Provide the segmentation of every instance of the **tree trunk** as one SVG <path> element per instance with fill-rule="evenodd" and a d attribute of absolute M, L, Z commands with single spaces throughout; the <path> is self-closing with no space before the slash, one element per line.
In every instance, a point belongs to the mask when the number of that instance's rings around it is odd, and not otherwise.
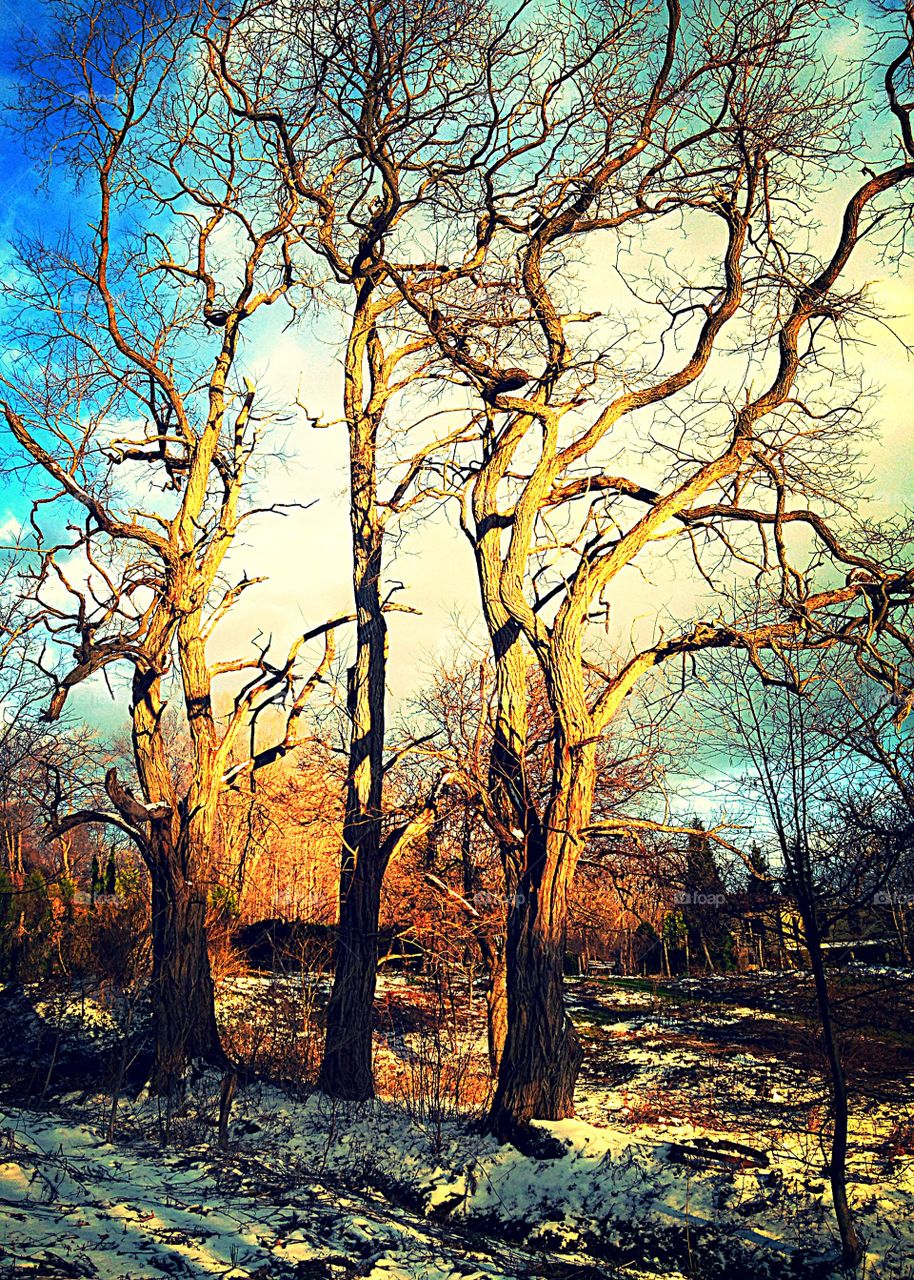
<path fill-rule="evenodd" d="M 479 933 L 478 937 L 486 973 L 486 984 L 487 1042 L 490 1072 L 493 1079 L 497 1079 L 503 1054 L 507 1031 L 507 972 L 504 948 Z"/>
<path fill-rule="evenodd" d="M 376 457 L 380 413 L 363 411 L 365 355 L 374 381 L 382 376 L 383 354 L 367 310 L 368 287 L 354 318 L 346 358 L 344 390 L 348 429 L 350 473 L 350 517 L 353 557 L 353 584 L 356 613 L 356 654 L 349 676 L 348 701 L 350 736 L 340 880 L 340 915 L 333 985 L 327 1015 L 327 1030 L 318 1087 L 334 1097 L 364 1100 L 374 1095 L 371 1060 L 381 885 L 385 868 L 381 822 L 383 788 L 387 635 L 381 592 L 384 526 L 378 512 Z"/>
<path fill-rule="evenodd" d="M 504 938 L 498 936 L 477 913 L 470 917 L 472 930 L 483 962 L 486 978 L 487 1045 L 491 1078 L 497 1079 L 507 1033 L 507 982 Z M 469 903 L 479 888 L 478 872 L 472 860 L 473 814 L 467 805 L 464 809 L 461 845 L 462 884 L 465 898 Z"/>
<path fill-rule="evenodd" d="M 362 1101 L 373 1096 L 372 1041 L 377 963 L 381 878 L 370 858 L 357 861 L 341 910 L 336 950 L 334 979 L 328 1009 L 325 1047 L 318 1087 L 335 1097 Z"/>
<path fill-rule="evenodd" d="M 892 907 L 892 916 L 896 934 L 899 940 L 902 962 L 908 965 L 912 964 L 912 951 L 909 945 L 906 914 L 908 909 L 905 901 L 898 903 L 893 894 Z"/>
<path fill-rule="evenodd" d="M 847 1194 L 846 1169 L 849 1117 L 849 1103 L 845 1076 L 833 1020 L 829 993 L 817 924 L 809 923 L 806 940 L 813 974 L 824 1044 L 830 1072 L 834 1125 L 829 1168 L 829 1174 L 834 1208 L 842 1246 L 842 1265 L 855 1268 L 862 1258 L 863 1250 L 852 1219 Z"/>
<path fill-rule="evenodd" d="M 149 1087 L 160 1093 L 170 1093 L 179 1085 L 188 1064 L 200 1060 L 223 1068 L 226 1064 L 218 1033 L 206 931 L 207 893 L 205 870 L 211 849 L 213 806 L 206 803 L 209 762 L 198 753 L 191 791 L 182 803 L 176 796 L 161 729 L 163 709 L 159 668 L 163 661 L 147 669 L 136 668 L 133 681 L 131 714 L 134 755 L 144 801 L 141 805 L 120 782 L 115 769 L 109 769 L 105 781 L 107 794 L 124 818 L 140 827 L 149 824 L 143 854 L 151 881 L 152 1001 L 154 1060 Z M 172 615 L 159 618 L 160 635 L 154 651 L 164 656 L 176 630 Z M 201 715 L 201 706 L 187 702 L 194 734 L 193 713 Z M 187 661 L 181 661 L 182 675 L 187 690 L 189 675 Z"/>
<path fill-rule="evenodd" d="M 556 723 L 551 794 L 541 821 L 527 786 L 525 759 L 527 733 L 524 694 L 510 668 L 510 654 L 506 654 L 504 699 L 498 691 L 504 728 L 497 725 L 493 746 L 493 765 L 504 786 L 509 805 L 501 805 L 520 847 L 507 840 L 500 841 L 509 898 L 505 953 L 506 959 L 508 1028 L 489 1120 L 495 1134 L 516 1142 L 533 1119 L 558 1120 L 574 1115 L 574 1089 L 583 1054 L 578 1035 L 564 1007 L 563 980 L 569 890 L 583 845 L 581 835 L 591 815 L 596 756 L 594 742 L 572 742 Z M 509 698 L 515 698 L 518 710 L 511 707 Z"/>
<path fill-rule="evenodd" d="M 508 914 L 506 961 L 508 1028 L 490 1120 L 494 1132 L 510 1140 L 533 1119 L 557 1120 L 574 1115 L 574 1089 L 583 1054 L 575 1029 L 565 1010 L 563 992 L 564 944 L 566 913 L 567 867 L 562 865 L 560 841 L 550 841 L 531 862 L 528 874 L 523 877 Z"/>
<path fill-rule="evenodd" d="M 493 1079 L 497 1079 L 503 1054 L 507 1033 L 508 1018 L 507 1011 L 507 978 L 505 961 L 503 955 L 490 975 L 486 994 L 487 1016 L 487 1037 L 490 1071 Z"/>
<path fill-rule="evenodd" d="M 197 1060 L 220 1066 L 225 1064 L 215 1019 L 214 994 L 206 937 L 206 894 L 204 886 L 187 877 L 176 867 L 174 851 L 160 857 L 152 871 L 152 974 L 151 991 L 154 1023 L 155 1059 L 151 1081 L 152 1088 L 158 1092 L 171 1092 L 179 1082 L 187 1065 Z"/>

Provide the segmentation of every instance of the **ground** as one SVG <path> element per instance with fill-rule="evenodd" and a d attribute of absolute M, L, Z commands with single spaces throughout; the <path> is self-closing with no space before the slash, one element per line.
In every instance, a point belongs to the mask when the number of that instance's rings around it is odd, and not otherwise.
<path fill-rule="evenodd" d="M 320 1005 L 320 984 L 310 976 L 237 978 L 222 988 L 222 1020 L 262 1073 L 239 1088 L 223 1150 L 215 1139 L 221 1079 L 204 1073 L 189 1085 L 183 1105 L 172 1110 L 126 1087 L 118 1101 L 111 1144 L 103 1141 L 111 1120 L 112 1094 L 84 1077 L 89 1046 L 117 1038 L 110 1016 L 93 1000 L 33 1004 L 14 1032 L 34 1059 L 18 1084 L 8 1075 L 0 1119 L 0 1276 L 89 1277 L 372 1277 L 376 1280 L 455 1280 L 459 1277 L 694 1277 L 698 1280 L 838 1275 L 825 1161 L 827 1102 L 807 980 L 796 974 L 649 982 L 598 974 L 568 981 L 569 1004 L 588 1051 L 577 1095 L 577 1119 L 539 1126 L 545 1145 L 526 1154 L 498 1143 L 477 1125 L 487 1097 L 481 999 L 471 1005 L 414 974 L 386 974 L 379 999 L 378 1073 L 384 1097 L 363 1106 L 335 1104 L 305 1089 L 261 1078 L 282 1045 L 288 1066 L 306 1066 L 316 1039 L 300 1015 Z M 839 975 L 853 1102 L 851 1193 L 868 1254 L 858 1275 L 877 1280 L 910 1280 L 914 1273 L 914 1064 L 910 989 L 893 973 L 858 970 Z"/>

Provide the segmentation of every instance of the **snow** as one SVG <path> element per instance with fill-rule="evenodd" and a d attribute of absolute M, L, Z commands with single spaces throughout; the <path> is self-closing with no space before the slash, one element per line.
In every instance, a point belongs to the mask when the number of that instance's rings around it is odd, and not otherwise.
<path fill-rule="evenodd" d="M 40 1263 L 62 1277 L 97 1277 L 101 1280 L 135 1280 L 155 1276 L 283 1279 L 300 1276 L 426 1277 L 430 1280 L 500 1280 L 534 1274 L 521 1259 L 505 1269 L 487 1251 L 440 1240 L 434 1228 L 376 1197 L 369 1198 L 307 1180 L 277 1178 L 275 1169 L 241 1153 L 221 1158 L 211 1151 L 157 1154 L 137 1143 L 107 1145 L 89 1125 L 67 1123 L 32 1111 L 5 1111 L 0 1118 L 3 1158 L 0 1162 L 0 1198 L 5 1210 L 0 1228 L 0 1266 L 18 1266 L 23 1274 Z"/>
<path fill-rule="evenodd" d="M 637 1252 L 638 1262 L 653 1274 L 670 1275 L 686 1250 L 700 1261 L 702 1280 L 730 1276 L 741 1266 L 758 1278 L 783 1276 L 795 1247 L 807 1257 L 829 1252 L 835 1245 L 827 1181 L 811 1178 L 810 1152 L 787 1139 L 762 1153 L 766 1164 L 701 1162 L 695 1167 L 675 1159 L 676 1144 L 698 1144 L 707 1135 L 698 1125 L 667 1122 L 662 1136 L 617 1124 L 594 1125 L 581 1118 L 538 1124 L 564 1151 L 558 1158 L 528 1156 L 461 1121 L 419 1124 L 394 1103 L 342 1104 L 316 1094 L 300 1100 L 274 1087 L 252 1086 L 240 1096 L 233 1117 L 234 1159 L 255 1161 L 261 1177 L 288 1181 L 287 1200 L 305 1215 L 294 1238 L 298 1258 L 323 1256 L 309 1251 L 317 1230 L 312 1208 L 323 1187 L 342 1188 L 360 1210 L 342 1220 L 331 1242 L 331 1252 L 360 1251 L 382 1275 L 438 1276 L 430 1242 L 440 1228 L 502 1236 L 545 1254 L 606 1259 L 610 1265 Z M 869 1246 L 869 1276 L 909 1280 L 914 1268 L 914 1181 L 908 1164 L 904 1177 L 878 1187 L 858 1186 L 854 1199 Z M 220 1213 L 230 1219 L 235 1246 L 265 1248 L 256 1230 L 240 1231 L 231 1201 Z M 128 1133 L 140 1134 L 150 1129 L 150 1102 L 127 1105 Z M 176 1217 L 182 1188 L 171 1183 L 166 1201 L 171 1207 L 163 1225 L 188 1231 L 187 1217 Z M 217 1083 L 214 1079 L 196 1100 L 201 1112 L 215 1113 Z M 287 1259 L 290 1239 L 274 1216 L 265 1222 L 282 1240 Z M 367 1209 L 362 1199 L 368 1188 L 377 1194 Z M 202 1189 L 194 1189 L 193 1200 L 206 1199 Z M 138 1187 L 150 1176 L 131 1176 Z M 136 1229 L 137 1211 L 128 1219 Z"/>
<path fill-rule="evenodd" d="M 781 1034 L 777 1023 L 723 984 L 710 984 L 732 999 L 728 1005 L 577 979 L 568 991 L 588 1051 L 576 1098 L 577 1117 L 537 1126 L 551 1142 L 550 1153 L 527 1154 L 499 1142 L 453 1109 L 409 1106 L 393 1095 L 365 1104 L 345 1104 L 259 1082 L 240 1088 L 224 1152 L 215 1143 L 220 1079 L 205 1075 L 191 1086 L 181 1110 L 163 1117 L 160 1103 L 144 1095 L 120 1100 L 116 1146 L 103 1143 L 111 1098 L 71 1094 L 55 1101 L 56 1114 L 10 1108 L 0 1114 L 0 1264 L 33 1260 L 72 1268 L 51 1274 L 142 1280 L 158 1275 L 247 1277 L 354 1276 L 424 1280 L 574 1274 L 574 1266 L 591 1267 L 587 1275 L 673 1277 L 685 1272 L 703 1280 L 794 1276 L 796 1260 L 834 1257 L 836 1240 L 821 1130 L 813 1120 L 823 1106 L 823 1080 L 786 1054 L 764 1051 L 765 1036 Z M 866 1280 L 910 1280 L 914 1273 L 914 1156 L 910 1082 L 899 1079 L 891 1095 L 856 1098 L 852 1114 L 851 1198 L 867 1251 Z M 378 1063 L 409 1069 L 424 1033 L 396 1028 L 396 1007 L 377 1033 Z M 421 997 L 415 975 L 385 973 L 381 995 L 413 1010 Z M 259 1000 L 266 978 L 236 981 L 224 992 L 230 1016 L 247 1017 L 245 999 Z M 110 1033 L 105 1009 L 84 1000 L 79 1024 L 87 1037 Z M 477 1020 L 463 1027 L 466 1052 L 485 1056 Z M 740 1041 L 741 1020 L 762 1025 L 763 1041 Z M 77 1032 L 65 1009 L 47 1012 Z M 822 1263 L 819 1279 L 838 1273 Z"/>

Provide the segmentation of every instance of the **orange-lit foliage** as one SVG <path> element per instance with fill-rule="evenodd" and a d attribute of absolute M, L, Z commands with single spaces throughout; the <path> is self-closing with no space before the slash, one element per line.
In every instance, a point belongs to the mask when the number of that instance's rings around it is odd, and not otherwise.
<path fill-rule="evenodd" d="M 314 743 L 303 753 L 258 778 L 255 790 L 230 791 L 220 807 L 218 838 L 214 872 L 214 896 L 230 916 L 244 922 L 270 918 L 328 923 L 336 920 L 340 845 L 341 791 L 327 752 Z"/>

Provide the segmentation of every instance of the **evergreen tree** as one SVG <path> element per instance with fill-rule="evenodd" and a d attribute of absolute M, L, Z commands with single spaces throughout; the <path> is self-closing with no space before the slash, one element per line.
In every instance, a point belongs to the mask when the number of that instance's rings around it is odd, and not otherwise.
<path fill-rule="evenodd" d="M 726 890 L 715 857 L 713 848 L 699 819 L 694 819 L 693 826 L 698 829 L 688 840 L 684 881 L 684 915 L 691 951 L 696 958 L 703 957 L 710 969 L 727 968 L 732 964 L 732 940 L 730 936 L 726 911 Z"/>
<path fill-rule="evenodd" d="M 769 859 L 757 843 L 753 841 L 747 856 L 747 873 L 746 894 L 749 906 L 753 909 L 760 909 L 770 904 L 774 894 L 773 879 Z"/>

